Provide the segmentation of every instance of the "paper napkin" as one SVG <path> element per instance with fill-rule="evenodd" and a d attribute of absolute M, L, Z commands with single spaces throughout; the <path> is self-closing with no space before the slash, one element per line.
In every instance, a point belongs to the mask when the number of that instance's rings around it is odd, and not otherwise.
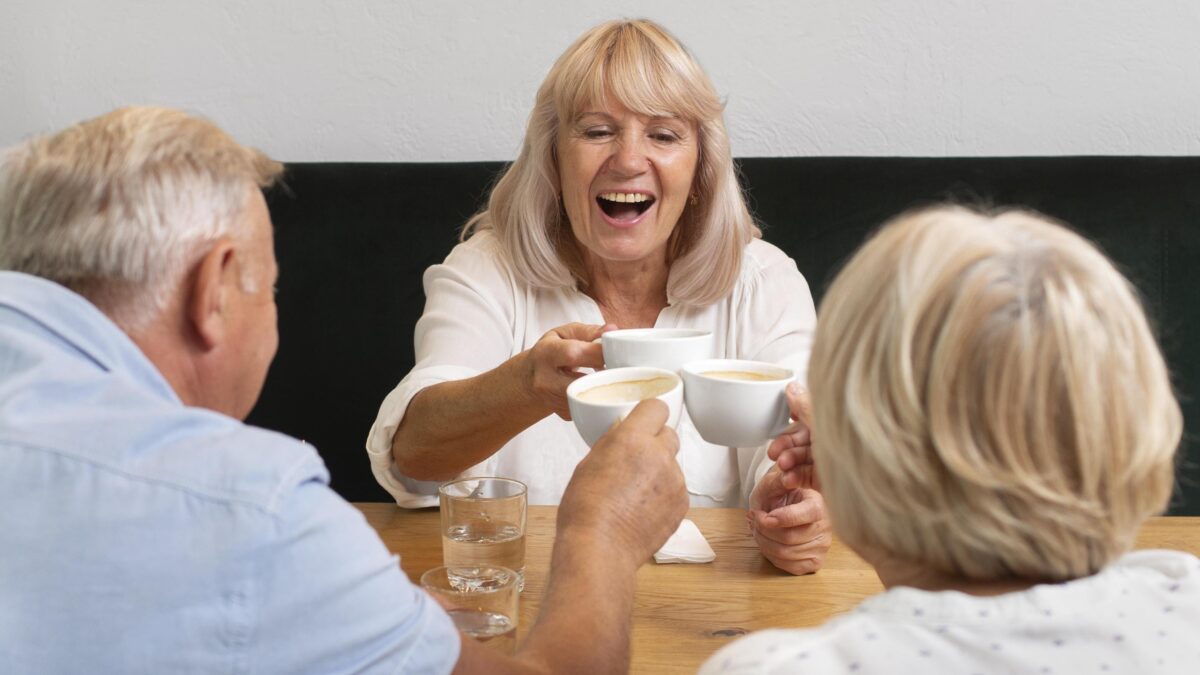
<path fill-rule="evenodd" d="M 715 560 L 715 553 L 692 520 L 684 519 L 674 533 L 654 556 L 656 563 L 707 563 Z"/>

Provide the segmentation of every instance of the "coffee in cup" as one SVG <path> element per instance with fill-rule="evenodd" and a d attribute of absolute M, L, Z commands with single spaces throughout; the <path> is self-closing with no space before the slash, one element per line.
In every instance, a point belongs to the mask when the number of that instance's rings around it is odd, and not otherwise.
<path fill-rule="evenodd" d="M 580 378 L 567 387 L 568 406 L 575 426 L 588 445 L 592 445 L 615 424 L 621 420 L 642 400 L 656 398 L 665 402 L 669 410 L 667 425 L 677 427 L 683 405 L 683 384 L 679 374 L 664 369 L 644 367 L 630 367 L 599 371 Z"/>
<path fill-rule="evenodd" d="M 684 381 L 686 406 L 693 424 L 706 442 L 728 447 L 752 447 L 760 445 L 781 434 L 791 421 L 785 390 L 795 376 L 792 370 L 767 362 L 727 359 L 711 359 L 686 363 L 680 372 Z"/>
<path fill-rule="evenodd" d="M 778 373 L 767 373 L 747 371 L 726 370 L 724 371 L 708 371 L 703 373 L 705 376 L 714 378 L 747 381 L 770 381 L 786 379 L 786 375 Z"/>
<path fill-rule="evenodd" d="M 611 404 L 640 401 L 649 398 L 654 398 L 667 392 L 676 385 L 676 381 L 666 377 L 658 377 L 650 379 L 624 381 L 598 385 L 580 392 L 576 395 L 580 400 L 589 403 L 606 403 Z"/>

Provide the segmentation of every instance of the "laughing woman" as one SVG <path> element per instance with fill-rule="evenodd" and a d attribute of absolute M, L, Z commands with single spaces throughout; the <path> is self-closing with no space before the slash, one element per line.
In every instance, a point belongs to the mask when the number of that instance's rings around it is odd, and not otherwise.
<path fill-rule="evenodd" d="M 462 475 L 500 475 L 526 482 L 531 503 L 557 504 L 574 468 L 589 449 L 569 420 L 565 389 L 581 369 L 604 366 L 598 337 L 606 329 L 648 327 L 706 329 L 714 334 L 717 357 L 770 361 L 794 369 L 803 382 L 816 316 L 807 284 L 790 258 L 760 238 L 738 184 L 722 117 L 722 105 L 705 73 L 677 40 L 651 21 L 608 22 L 587 32 L 559 58 L 539 90 L 521 152 L 493 189 L 486 209 L 467 222 L 462 242 L 424 277 L 427 305 L 415 331 L 416 365 L 383 402 L 367 443 L 374 475 L 403 507 L 435 505 L 436 482 Z M 775 441 L 773 448 L 726 448 L 705 444 L 685 415 L 679 426 L 681 464 L 694 506 L 749 506 L 751 523 L 764 554 L 781 569 L 801 574 L 819 569 L 830 540 L 822 496 L 794 470 L 785 475 L 768 459 L 787 447 L 787 469 L 796 457 L 806 458 L 807 431 L 802 428 Z"/>

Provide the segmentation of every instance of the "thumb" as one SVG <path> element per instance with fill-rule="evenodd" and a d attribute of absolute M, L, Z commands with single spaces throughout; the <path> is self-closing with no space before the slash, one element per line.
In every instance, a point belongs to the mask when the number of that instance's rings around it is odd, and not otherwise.
<path fill-rule="evenodd" d="M 760 510 L 764 512 L 771 510 L 771 505 L 777 502 L 788 490 L 782 481 L 782 472 L 776 467 L 772 467 L 762 478 L 752 491 L 751 495 L 750 506 L 752 510 Z"/>

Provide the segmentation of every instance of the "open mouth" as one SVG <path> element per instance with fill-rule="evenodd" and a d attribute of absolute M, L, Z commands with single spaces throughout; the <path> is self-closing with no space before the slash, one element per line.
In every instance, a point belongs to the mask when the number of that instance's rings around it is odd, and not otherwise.
<path fill-rule="evenodd" d="M 599 194 L 596 199 L 598 205 L 607 216 L 618 222 L 626 222 L 635 220 L 648 210 L 656 200 L 652 195 L 637 193 L 623 193 L 612 192 Z"/>

